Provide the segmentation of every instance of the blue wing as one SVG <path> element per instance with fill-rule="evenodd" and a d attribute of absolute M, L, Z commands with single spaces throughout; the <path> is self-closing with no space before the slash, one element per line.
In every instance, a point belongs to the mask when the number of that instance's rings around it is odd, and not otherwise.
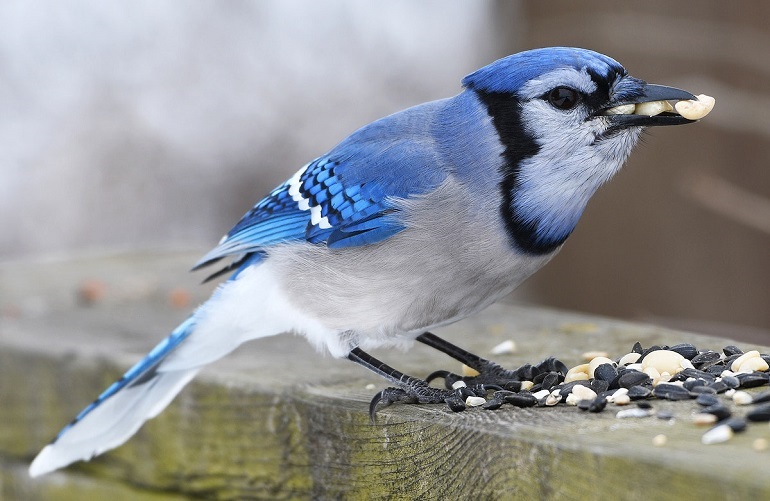
<path fill-rule="evenodd" d="M 226 256 L 234 256 L 233 263 L 211 277 L 260 261 L 267 248 L 278 243 L 300 240 L 327 245 L 330 249 L 372 244 L 386 239 L 404 229 L 403 216 L 393 200 L 411 197 L 434 189 L 445 179 L 447 174 L 432 147 L 432 142 L 417 140 L 423 137 L 393 137 L 392 127 L 382 138 L 384 124 L 376 122 L 352 136 L 329 153 L 309 163 L 289 180 L 278 187 L 246 213 L 215 248 L 201 259 L 194 269 L 210 264 Z"/>

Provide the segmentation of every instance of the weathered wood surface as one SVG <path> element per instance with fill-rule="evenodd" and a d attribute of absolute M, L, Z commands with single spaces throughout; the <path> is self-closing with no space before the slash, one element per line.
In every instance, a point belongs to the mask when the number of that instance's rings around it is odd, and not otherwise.
<path fill-rule="evenodd" d="M 588 499 L 601 497 L 625 499 L 770 499 L 770 452 L 757 452 L 750 446 L 757 437 L 770 438 L 770 426 L 757 423 L 725 445 L 703 446 L 699 440 L 704 430 L 688 422 L 695 402 L 655 402 L 655 407 L 674 411 L 676 419 L 619 420 L 612 405 L 602 414 L 587 414 L 573 407 L 485 410 L 477 408 L 456 414 L 441 406 L 395 405 L 380 411 L 373 426 L 366 415 L 370 398 L 385 382 L 348 362 L 318 356 L 301 337 L 281 336 L 253 342 L 203 372 L 161 416 L 149 422 L 128 444 L 99 458 L 35 480 L 26 478 L 26 463 L 63 425 L 188 314 L 180 289 L 191 290 L 193 306 L 209 293 L 195 285 L 201 276 L 186 276 L 185 269 L 196 256 L 175 254 L 107 257 L 44 263 L 7 263 L 0 266 L 0 493 L 1 499 L 182 499 L 189 496 L 223 499 L 453 498 Z M 700 347 L 721 348 L 729 341 L 646 326 L 520 306 L 496 305 L 478 316 L 439 331 L 449 339 L 483 355 L 504 339 L 515 339 L 519 351 L 495 359 L 511 367 L 555 355 L 568 365 L 578 364 L 582 352 L 602 348 L 614 356 L 626 353 L 637 339 L 644 345 L 692 342 Z M 408 353 L 382 350 L 376 356 L 419 377 L 439 368 L 459 370 L 457 363 L 419 344 Z M 668 435 L 667 445 L 655 448 L 651 439 L 658 434 Z M 85 286 L 94 301 L 84 305 L 77 292 Z"/>

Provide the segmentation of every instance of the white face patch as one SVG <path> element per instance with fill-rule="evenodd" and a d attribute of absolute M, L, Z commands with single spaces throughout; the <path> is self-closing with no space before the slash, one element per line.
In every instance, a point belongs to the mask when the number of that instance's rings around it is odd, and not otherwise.
<path fill-rule="evenodd" d="M 564 86 L 572 88 L 586 95 L 593 93 L 597 90 L 596 84 L 588 73 L 585 68 L 579 71 L 573 68 L 558 68 L 526 83 L 516 94 L 523 100 L 529 100 L 538 97 L 555 88 L 560 86 Z"/>
<path fill-rule="evenodd" d="M 537 154 L 523 161 L 519 167 L 518 186 L 515 203 L 518 214 L 530 221 L 537 221 L 540 235 L 555 238 L 569 233 L 577 222 L 590 198 L 601 185 L 607 181 L 621 168 L 637 141 L 640 131 L 637 127 L 623 130 L 610 137 L 601 138 L 609 124 L 605 119 L 587 120 L 588 110 L 582 105 L 568 111 L 557 110 L 541 99 L 536 98 L 521 104 L 522 126 L 534 139 L 540 148 Z"/>

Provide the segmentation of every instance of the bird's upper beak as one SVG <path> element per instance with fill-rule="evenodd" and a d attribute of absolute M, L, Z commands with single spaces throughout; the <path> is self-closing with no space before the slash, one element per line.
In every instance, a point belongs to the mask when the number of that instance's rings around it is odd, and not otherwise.
<path fill-rule="evenodd" d="M 632 79 L 634 91 L 617 93 L 619 99 L 613 99 L 608 106 L 599 111 L 595 116 L 603 116 L 609 119 L 614 127 L 618 127 L 678 125 L 696 122 L 697 119 L 684 118 L 669 101 L 693 101 L 698 103 L 698 97 L 686 91 L 676 88 L 661 85 L 649 84 L 640 80 Z"/>

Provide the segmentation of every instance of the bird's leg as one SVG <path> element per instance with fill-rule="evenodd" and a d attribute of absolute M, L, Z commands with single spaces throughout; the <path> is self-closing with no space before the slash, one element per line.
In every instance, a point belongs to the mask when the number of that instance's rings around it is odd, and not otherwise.
<path fill-rule="evenodd" d="M 444 353 L 480 373 L 476 376 L 462 376 L 446 371 L 436 371 L 426 378 L 427 382 L 438 377 L 443 377 L 448 388 L 452 386 L 456 381 L 463 381 L 469 384 L 479 384 L 491 388 L 497 387 L 516 391 L 520 390 L 520 381 L 533 381 L 538 374 L 549 373 L 557 373 L 566 374 L 567 368 L 564 364 L 553 358 L 549 358 L 534 366 L 526 364 L 514 370 L 508 370 L 496 363 L 473 354 L 429 332 L 425 332 L 415 339 Z"/>
<path fill-rule="evenodd" d="M 387 388 L 379 392 L 371 401 L 369 410 L 371 421 L 375 420 L 376 407 L 380 403 L 387 405 L 398 402 L 403 403 L 445 403 L 454 411 L 460 411 L 465 409 L 465 399 L 469 396 L 482 396 L 486 395 L 486 390 L 482 385 L 468 386 L 456 389 L 443 389 L 430 387 L 427 381 L 400 372 L 368 354 L 359 348 L 355 348 L 347 355 L 348 359 L 361 365 L 399 386 Z"/>

